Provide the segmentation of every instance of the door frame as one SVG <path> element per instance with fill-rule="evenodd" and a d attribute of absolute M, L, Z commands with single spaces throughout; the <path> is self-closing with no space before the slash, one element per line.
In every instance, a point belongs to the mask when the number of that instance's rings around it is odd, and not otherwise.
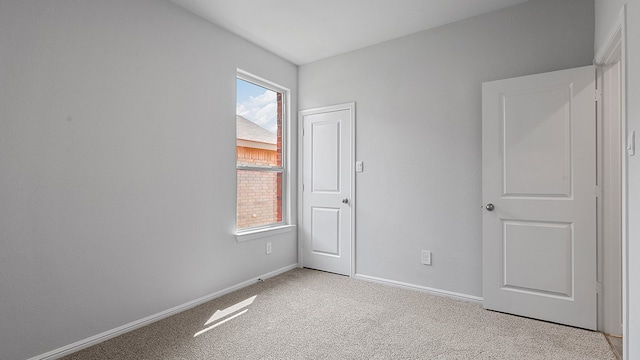
<path fill-rule="evenodd" d="M 622 245 L 622 313 L 623 355 L 627 359 L 629 352 L 628 338 L 629 330 L 629 306 L 628 289 L 629 277 L 628 264 L 629 260 L 628 255 L 628 247 L 629 243 L 628 232 L 628 185 L 627 164 L 628 160 L 626 150 L 627 122 L 626 61 L 626 5 L 623 6 L 613 26 L 610 30 L 605 45 L 596 55 L 593 63 L 599 66 L 603 66 L 620 61 L 620 131 L 622 135 L 621 144 L 621 191 Z M 608 94 L 601 94 L 606 104 Z"/>
<path fill-rule="evenodd" d="M 597 180 L 598 186 L 601 190 L 598 197 L 597 216 L 598 230 L 597 234 L 598 290 L 598 330 L 606 334 L 617 336 L 622 336 L 622 318 L 621 314 L 622 294 L 622 236 L 621 232 L 622 186 L 621 172 L 622 152 L 622 139 L 620 115 L 620 109 L 618 105 L 620 101 L 620 80 L 615 78 L 620 76 L 619 56 L 617 60 L 611 60 L 617 69 L 613 69 L 610 65 L 597 66 L 597 80 L 599 95 L 597 106 L 597 158 Z M 616 95 L 614 88 L 618 91 Z"/>
<path fill-rule="evenodd" d="M 350 208 L 351 212 L 350 217 L 351 224 L 350 243 L 350 249 L 351 253 L 350 260 L 350 277 L 355 276 L 355 253 L 356 249 L 355 245 L 356 227 L 355 218 L 357 202 L 356 198 L 355 179 L 356 174 L 355 169 L 355 158 L 356 160 L 355 148 L 356 132 L 355 134 L 356 109 L 355 102 L 348 102 L 339 104 L 300 110 L 298 114 L 298 222 L 298 267 L 304 267 L 303 248 L 303 238 L 304 234 L 303 223 L 303 214 L 304 208 L 303 197 L 303 178 L 304 166 L 303 162 L 304 156 L 304 139 L 303 135 L 304 127 L 304 116 L 308 115 L 347 110 L 350 112 L 350 128 L 351 132 L 350 145 L 350 164 L 349 169 L 351 175 L 350 188 Z"/>

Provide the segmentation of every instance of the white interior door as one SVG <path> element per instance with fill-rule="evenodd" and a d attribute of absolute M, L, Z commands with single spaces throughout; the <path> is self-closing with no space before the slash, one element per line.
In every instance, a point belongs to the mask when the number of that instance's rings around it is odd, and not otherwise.
<path fill-rule="evenodd" d="M 596 302 L 596 160 L 595 69 L 591 66 L 492 82 L 483 83 L 483 198 L 485 206 L 483 221 L 483 306 L 489 309 L 595 330 L 597 313 Z"/>
<path fill-rule="evenodd" d="M 302 265 L 306 267 L 350 276 L 352 267 L 353 191 L 353 147 L 352 143 L 354 104 L 301 111 L 301 117 L 303 124 L 303 159 L 302 163 L 303 173 L 302 185 L 303 191 L 302 220 Z"/>

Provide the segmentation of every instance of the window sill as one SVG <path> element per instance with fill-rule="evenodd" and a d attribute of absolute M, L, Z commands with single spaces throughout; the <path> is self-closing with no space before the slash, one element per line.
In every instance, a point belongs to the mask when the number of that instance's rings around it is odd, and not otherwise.
<path fill-rule="evenodd" d="M 282 225 L 273 227 L 244 231 L 240 231 L 235 234 L 237 242 L 243 242 L 257 239 L 270 236 L 286 233 L 291 231 L 297 226 L 293 225 Z"/>

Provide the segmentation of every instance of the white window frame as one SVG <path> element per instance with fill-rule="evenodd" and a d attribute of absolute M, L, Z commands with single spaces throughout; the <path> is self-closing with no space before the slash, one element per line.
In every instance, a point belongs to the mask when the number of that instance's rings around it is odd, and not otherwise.
<path fill-rule="evenodd" d="M 237 209 L 238 189 L 236 180 L 236 230 L 235 234 L 237 242 L 241 242 L 289 232 L 296 226 L 291 225 L 290 186 L 290 141 L 288 130 L 290 123 L 290 90 L 282 86 L 237 68 L 236 78 L 262 87 L 275 92 L 282 94 L 281 149 L 281 166 L 268 166 L 238 165 L 236 159 L 236 177 L 239 170 L 257 171 L 278 172 L 282 174 L 282 221 L 265 225 L 258 226 L 239 229 L 237 226 Z"/>

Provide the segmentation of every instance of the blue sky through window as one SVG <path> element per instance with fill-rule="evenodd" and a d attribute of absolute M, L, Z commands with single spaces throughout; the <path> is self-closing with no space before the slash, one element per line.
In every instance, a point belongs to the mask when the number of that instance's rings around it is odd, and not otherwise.
<path fill-rule="evenodd" d="M 237 92 L 236 114 L 240 115 L 275 134 L 277 131 L 277 94 L 273 91 L 237 78 L 236 88 Z"/>

